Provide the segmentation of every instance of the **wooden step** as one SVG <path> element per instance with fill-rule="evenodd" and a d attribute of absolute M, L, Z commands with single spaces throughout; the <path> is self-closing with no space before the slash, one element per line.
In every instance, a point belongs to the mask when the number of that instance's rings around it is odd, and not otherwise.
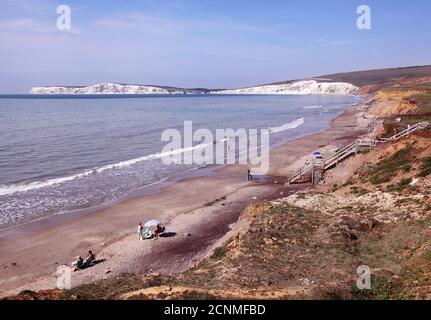
<path fill-rule="evenodd" d="M 337 151 L 335 155 L 324 161 L 321 165 L 323 171 L 330 169 L 332 166 L 336 165 L 343 160 L 353 154 L 357 154 L 361 148 L 366 148 L 370 149 L 374 148 L 377 144 L 382 143 L 389 141 L 396 141 L 407 136 L 416 131 L 428 128 L 431 126 L 431 122 L 425 121 L 416 124 L 391 137 L 379 140 L 369 139 L 370 140 L 362 139 L 358 139 L 342 148 Z M 288 181 L 291 183 L 302 181 L 306 177 L 307 181 L 313 180 L 313 174 L 314 170 L 319 170 L 316 165 L 305 168 L 302 168 L 289 177 Z"/>

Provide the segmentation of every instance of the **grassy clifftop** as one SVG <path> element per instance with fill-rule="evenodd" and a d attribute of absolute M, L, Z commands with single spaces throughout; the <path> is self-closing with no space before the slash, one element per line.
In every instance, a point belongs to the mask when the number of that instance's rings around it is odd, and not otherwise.
<path fill-rule="evenodd" d="M 343 82 L 350 83 L 358 87 L 371 86 L 380 85 L 379 89 L 390 83 L 395 83 L 407 79 L 429 77 L 431 77 L 431 65 L 427 65 L 425 66 L 417 66 L 397 68 L 380 69 L 361 71 L 339 73 L 319 76 L 310 78 L 320 81 L 329 80 L 336 82 Z M 278 85 L 291 83 L 300 80 L 299 78 L 295 80 L 290 80 L 272 83 L 268 85 Z"/>
<path fill-rule="evenodd" d="M 354 72 L 340 73 L 329 75 L 324 75 L 320 77 L 330 79 L 334 81 L 346 82 L 351 83 L 359 87 L 381 83 L 396 82 L 404 79 L 422 77 L 427 77 L 431 76 L 431 65 L 425 66 L 417 66 L 401 68 L 382 69 L 363 71 Z"/>

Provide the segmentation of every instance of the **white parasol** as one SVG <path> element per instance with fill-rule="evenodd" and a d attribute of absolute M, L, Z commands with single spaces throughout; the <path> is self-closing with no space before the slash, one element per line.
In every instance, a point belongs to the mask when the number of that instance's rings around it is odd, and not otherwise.
<path fill-rule="evenodd" d="M 144 225 L 144 227 L 155 227 L 160 224 L 161 224 L 161 222 L 157 220 L 151 220 L 147 221 Z"/>

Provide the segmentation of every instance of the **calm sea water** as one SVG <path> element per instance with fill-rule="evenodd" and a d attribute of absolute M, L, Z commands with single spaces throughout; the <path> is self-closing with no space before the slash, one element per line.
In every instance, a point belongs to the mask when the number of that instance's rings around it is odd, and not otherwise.
<path fill-rule="evenodd" d="M 331 120 L 357 99 L 350 96 L 128 96 L 79 96 L 75 97 L 47 96 L 0 96 L 0 229 L 55 214 L 62 214 L 76 210 L 90 208 L 122 199 L 138 189 L 174 176 L 185 170 L 194 170 L 196 166 L 175 165 L 167 166 L 157 157 L 165 143 L 161 142 L 161 132 L 167 128 L 175 128 L 182 131 L 184 121 L 193 121 L 194 129 L 207 128 L 214 132 L 218 128 L 280 128 L 270 135 L 271 144 L 319 131 L 328 127 Z"/>

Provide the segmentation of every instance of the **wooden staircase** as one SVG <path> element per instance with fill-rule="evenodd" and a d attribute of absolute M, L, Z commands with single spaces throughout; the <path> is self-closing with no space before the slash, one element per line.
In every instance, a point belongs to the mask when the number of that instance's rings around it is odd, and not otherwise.
<path fill-rule="evenodd" d="M 396 141 L 405 137 L 418 130 L 422 130 L 430 127 L 430 122 L 420 122 L 388 138 L 376 140 L 374 139 L 359 139 L 338 150 L 334 155 L 327 159 L 315 159 L 308 165 L 300 168 L 300 169 L 290 176 L 288 180 L 290 184 L 295 183 L 311 182 L 314 184 L 318 184 L 323 178 L 324 171 L 336 166 L 342 161 L 353 154 L 356 154 L 362 151 L 374 148 L 377 144 L 392 141 Z"/>

